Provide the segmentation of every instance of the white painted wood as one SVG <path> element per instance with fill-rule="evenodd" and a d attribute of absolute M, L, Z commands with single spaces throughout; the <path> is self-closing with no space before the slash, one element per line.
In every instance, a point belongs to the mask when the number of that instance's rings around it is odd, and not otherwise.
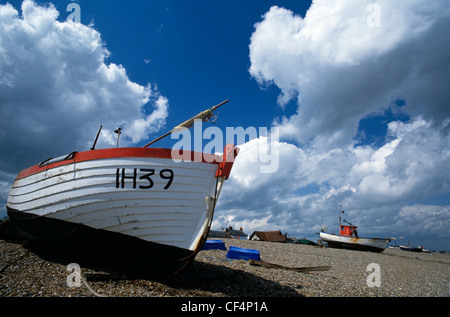
<path fill-rule="evenodd" d="M 326 242 L 337 243 L 360 246 L 363 247 L 365 246 L 380 249 L 385 249 L 390 240 L 391 239 L 375 238 L 360 238 L 350 237 L 320 232 L 320 238 Z"/>
<path fill-rule="evenodd" d="M 205 229 L 205 224 L 210 223 L 212 215 L 205 202 L 205 197 L 214 197 L 216 185 L 215 175 L 217 168 L 216 164 L 196 162 L 175 162 L 169 159 L 157 158 L 108 158 L 69 164 L 46 170 L 15 181 L 7 201 L 8 207 L 20 211 L 85 225 L 98 229 L 121 233 L 145 240 L 194 250 Z M 169 189 L 164 189 L 168 181 L 160 177 L 159 172 L 165 169 L 171 169 L 175 175 L 173 181 Z M 148 173 L 140 169 L 155 169 L 155 175 L 150 176 L 154 183 L 152 188 L 144 189 L 138 187 L 150 185 L 148 179 L 138 179 Z M 125 179 L 125 186 L 121 189 L 122 168 L 126 169 L 126 176 L 134 176 L 134 168 L 137 168 L 136 188 L 133 188 L 133 179 Z M 119 167 L 119 188 L 116 188 L 116 172 Z"/>

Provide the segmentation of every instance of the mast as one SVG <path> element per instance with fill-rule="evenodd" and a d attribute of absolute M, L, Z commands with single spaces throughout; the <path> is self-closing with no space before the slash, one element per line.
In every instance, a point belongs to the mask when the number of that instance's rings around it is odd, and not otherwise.
<path fill-rule="evenodd" d="M 212 112 L 218 109 L 218 108 L 229 101 L 228 99 L 213 107 L 202 112 L 188 120 L 177 126 L 168 132 L 157 138 L 142 147 L 147 147 L 156 142 L 171 134 L 172 132 L 176 132 L 181 130 L 184 129 L 188 129 L 194 125 L 195 120 L 210 121 L 210 119 L 216 115 Z"/>
<path fill-rule="evenodd" d="M 99 136 L 102 129 L 102 125 L 101 124 L 96 137 L 92 147 L 91 150 L 95 150 L 95 147 Z"/>
<path fill-rule="evenodd" d="M 118 148 L 119 141 L 122 129 L 120 126 L 117 130 L 114 130 L 114 134 L 115 133 L 118 135 L 117 138 L 116 148 Z"/>

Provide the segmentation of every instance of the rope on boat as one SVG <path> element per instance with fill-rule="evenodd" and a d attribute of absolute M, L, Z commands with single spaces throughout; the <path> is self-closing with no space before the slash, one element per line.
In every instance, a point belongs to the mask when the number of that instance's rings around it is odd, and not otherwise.
<path fill-rule="evenodd" d="M 1 222 L 0 221 L 0 226 L 1 226 L 10 220 L 9 218 L 5 220 Z"/>
<path fill-rule="evenodd" d="M 90 292 L 94 294 L 95 296 L 100 297 L 106 297 L 108 296 L 104 295 L 98 293 L 93 290 L 87 281 L 82 275 L 83 274 L 79 273 L 78 272 L 79 276 Z"/>
<path fill-rule="evenodd" d="M 70 271 L 74 271 L 67 277 L 67 284 L 70 288 L 75 287 L 81 287 L 81 281 L 85 284 L 89 291 L 98 297 L 105 297 L 107 296 L 98 293 L 92 289 L 92 288 L 87 281 L 85 277 L 81 274 L 81 270 L 80 266 L 76 263 L 72 263 L 67 266 L 67 271 L 72 272 Z M 75 283 L 74 280 L 74 276 L 75 278 Z"/>

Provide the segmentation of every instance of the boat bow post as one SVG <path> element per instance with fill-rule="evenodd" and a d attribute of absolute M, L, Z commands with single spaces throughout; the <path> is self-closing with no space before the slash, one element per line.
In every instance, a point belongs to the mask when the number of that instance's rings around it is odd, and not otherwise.
<path fill-rule="evenodd" d="M 223 155 L 222 160 L 219 165 L 216 172 L 216 181 L 214 197 L 208 196 L 205 197 L 206 211 L 206 215 L 205 220 L 199 233 L 201 237 L 195 248 L 193 253 L 187 257 L 179 260 L 182 261 L 187 261 L 180 269 L 175 272 L 176 275 L 187 266 L 195 257 L 198 253 L 203 247 L 207 239 L 211 226 L 214 214 L 215 208 L 217 204 L 223 185 L 224 181 L 229 178 L 234 161 L 239 152 L 239 148 L 236 147 L 232 144 L 226 144 Z"/>
<path fill-rule="evenodd" d="M 213 154 L 203 154 L 198 161 L 196 152 L 184 151 L 187 159 L 180 162 L 174 158 L 172 149 L 152 148 L 147 147 L 178 129 L 190 128 L 196 120 L 210 121 L 215 120 L 213 112 L 229 100 L 225 101 L 195 116 L 143 147 L 131 147 L 119 148 L 118 143 L 121 129 L 117 129 L 117 142 L 115 147 L 95 150 L 101 127 L 90 150 L 78 152 L 44 161 L 19 172 L 12 186 L 7 201 L 8 217 L 27 239 L 64 249 L 123 268 L 158 276 L 177 273 L 189 264 L 203 247 L 208 235 L 217 203 L 224 183 L 229 177 L 239 149 L 230 143 L 226 145 L 222 156 Z"/>

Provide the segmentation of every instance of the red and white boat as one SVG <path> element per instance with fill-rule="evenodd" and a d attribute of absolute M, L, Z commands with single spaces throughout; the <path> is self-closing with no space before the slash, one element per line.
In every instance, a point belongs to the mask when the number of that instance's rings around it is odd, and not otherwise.
<path fill-rule="evenodd" d="M 320 232 L 320 237 L 323 241 L 327 242 L 330 247 L 350 249 L 357 250 L 377 252 L 383 252 L 391 240 L 388 238 L 368 238 L 348 236 L 343 235 L 341 230 L 339 235 L 332 234 Z M 347 226 L 342 226 L 345 232 Z"/>
<path fill-rule="evenodd" d="M 375 252 L 379 253 L 384 251 L 388 243 L 393 239 L 389 238 L 373 238 L 359 237 L 357 231 L 357 227 L 349 223 L 349 225 L 341 225 L 341 218 L 339 215 L 339 235 L 324 232 L 320 232 L 320 238 L 325 242 L 331 247 Z M 345 213 L 341 208 L 340 213 Z"/>
<path fill-rule="evenodd" d="M 177 273 L 192 261 L 206 240 L 223 183 L 229 177 L 238 149 L 231 145 L 226 145 L 223 156 L 186 151 L 182 152 L 181 161 L 179 151 L 155 148 L 116 148 L 84 151 L 45 161 L 20 172 L 14 182 L 7 201 L 8 216 L 22 235 L 30 239 L 70 248 L 88 256 L 98 258 L 151 274 Z"/>

